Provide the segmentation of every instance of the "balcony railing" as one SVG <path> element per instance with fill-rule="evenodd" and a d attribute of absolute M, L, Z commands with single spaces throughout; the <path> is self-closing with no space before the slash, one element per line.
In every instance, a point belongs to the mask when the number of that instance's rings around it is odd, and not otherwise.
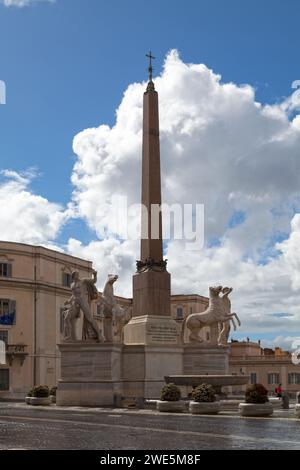
<path fill-rule="evenodd" d="M 249 362 L 254 362 L 258 361 L 262 362 L 273 361 L 279 362 L 282 361 L 282 362 L 291 360 L 291 355 L 284 356 L 266 355 L 248 356 L 244 355 L 234 356 L 236 355 L 230 357 L 230 362 L 238 361 Z"/>

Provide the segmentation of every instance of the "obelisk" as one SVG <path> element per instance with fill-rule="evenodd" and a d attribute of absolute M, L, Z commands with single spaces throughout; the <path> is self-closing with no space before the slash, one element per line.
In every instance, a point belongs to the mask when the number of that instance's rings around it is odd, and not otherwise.
<path fill-rule="evenodd" d="M 171 317 L 170 306 L 170 290 L 171 278 L 167 270 L 167 264 L 163 257 L 162 218 L 161 211 L 157 210 L 161 207 L 161 181 L 158 95 L 152 77 L 152 59 L 154 58 L 151 53 L 146 55 L 150 59 L 148 85 L 143 97 L 143 136 L 142 159 L 142 189 L 141 194 L 142 212 L 141 235 L 141 250 L 140 259 L 137 263 L 137 271 L 133 277 L 133 318 L 125 329 L 125 344 L 177 344 L 178 338 L 176 323 Z"/>

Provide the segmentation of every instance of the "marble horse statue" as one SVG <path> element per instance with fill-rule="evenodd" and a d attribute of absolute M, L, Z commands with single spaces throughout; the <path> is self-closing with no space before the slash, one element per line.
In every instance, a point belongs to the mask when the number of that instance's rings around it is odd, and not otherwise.
<path fill-rule="evenodd" d="M 222 291 L 222 286 L 217 287 L 209 287 L 209 303 L 208 307 L 204 312 L 191 314 L 185 319 L 182 330 L 182 336 L 186 326 L 190 331 L 189 342 L 196 343 L 200 343 L 204 340 L 200 337 L 200 333 L 203 327 L 227 323 L 235 317 L 240 326 L 240 321 L 236 313 L 230 313 L 226 311 L 225 304 L 222 297 L 219 296 Z M 221 345 L 220 341 L 220 337 L 219 335 L 218 344 Z"/>
<path fill-rule="evenodd" d="M 131 317 L 128 311 L 118 304 L 116 299 L 114 295 L 114 283 L 118 280 L 118 276 L 116 275 L 109 274 L 102 293 L 100 297 L 100 313 L 103 318 L 103 327 L 104 337 L 106 342 L 122 342 L 122 334 L 124 326 L 128 323 Z"/>
<path fill-rule="evenodd" d="M 230 325 L 230 321 L 232 322 L 235 331 L 237 329 L 236 324 L 233 317 L 232 317 L 229 322 L 220 322 L 218 326 L 219 326 L 219 331 L 218 344 L 221 345 L 225 345 L 228 343 L 230 331 L 231 330 Z M 233 288 L 225 287 L 221 290 L 223 294 L 222 299 L 225 312 L 229 315 L 231 314 L 231 302 L 229 298 L 230 293 L 232 292 Z M 236 314 L 238 325 L 242 325 Z"/>

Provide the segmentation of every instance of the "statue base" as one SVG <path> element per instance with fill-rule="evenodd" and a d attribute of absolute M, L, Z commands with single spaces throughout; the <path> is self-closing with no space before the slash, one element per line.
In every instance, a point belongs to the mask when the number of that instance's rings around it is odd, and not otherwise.
<path fill-rule="evenodd" d="M 110 406 L 117 406 L 122 396 L 122 382 L 121 378 L 122 358 L 122 344 L 79 342 L 66 342 L 58 345 L 61 355 L 61 378 L 58 383 L 56 404 L 63 406 L 85 406 L 89 407 Z"/>
<path fill-rule="evenodd" d="M 225 375 L 229 373 L 229 362 L 230 346 L 222 346 L 210 345 L 207 343 L 200 343 L 194 344 L 184 344 L 183 367 L 183 373 L 187 375 L 201 375 L 205 374 L 218 375 Z"/>
<path fill-rule="evenodd" d="M 162 345 L 154 345 L 150 346 L 144 345 L 135 345 L 124 345 L 123 350 L 123 392 L 125 397 L 135 397 L 138 401 L 142 401 L 139 399 L 152 399 L 159 398 L 161 389 L 165 384 L 165 376 L 169 374 L 178 374 L 182 373 L 182 366 L 183 350 L 182 346 Z"/>

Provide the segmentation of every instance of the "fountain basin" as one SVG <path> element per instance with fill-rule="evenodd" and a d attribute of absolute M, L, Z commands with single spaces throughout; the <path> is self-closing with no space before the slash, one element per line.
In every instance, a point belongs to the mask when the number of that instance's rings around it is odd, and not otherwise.
<path fill-rule="evenodd" d="M 179 386 L 185 386 L 196 387 L 204 383 L 212 385 L 215 389 L 216 393 L 221 393 L 221 388 L 226 386 L 230 386 L 245 385 L 249 383 L 250 377 L 249 375 L 207 375 L 171 375 L 165 376 L 165 383 L 173 383 Z"/>

